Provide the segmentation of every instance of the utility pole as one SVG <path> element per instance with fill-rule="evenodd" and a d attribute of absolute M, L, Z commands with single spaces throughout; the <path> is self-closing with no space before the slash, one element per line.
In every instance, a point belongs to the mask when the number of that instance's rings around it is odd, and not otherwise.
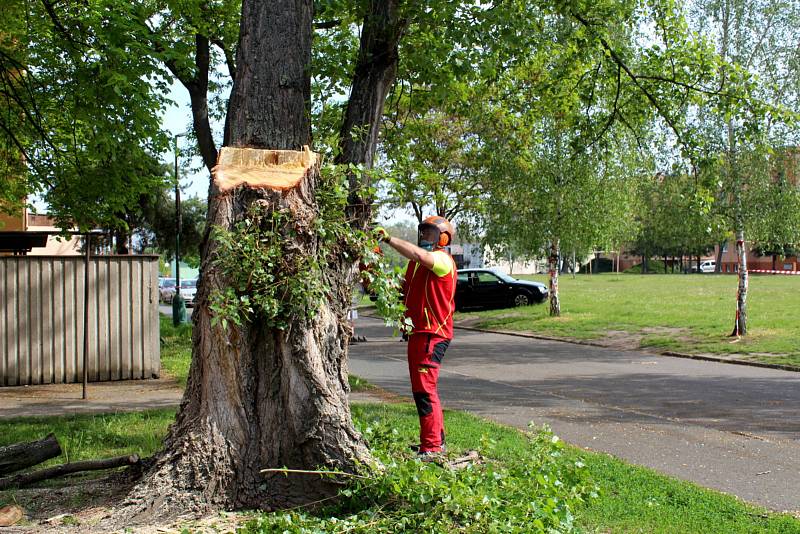
<path fill-rule="evenodd" d="M 182 229 L 182 222 L 180 200 L 179 175 L 178 166 L 178 138 L 187 134 L 183 133 L 174 135 L 174 169 L 175 191 L 176 221 L 175 250 L 175 293 L 172 300 L 173 320 L 173 325 L 176 326 L 187 322 L 187 314 L 185 302 L 180 293 L 180 236 Z"/>

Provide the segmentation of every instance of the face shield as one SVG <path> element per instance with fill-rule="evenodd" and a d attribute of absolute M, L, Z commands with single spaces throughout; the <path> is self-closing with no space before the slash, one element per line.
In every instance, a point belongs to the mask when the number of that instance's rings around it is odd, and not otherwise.
<path fill-rule="evenodd" d="M 440 231 L 436 226 L 428 224 L 421 224 L 418 228 L 418 246 L 428 251 L 433 251 L 438 243 L 440 238 Z"/>

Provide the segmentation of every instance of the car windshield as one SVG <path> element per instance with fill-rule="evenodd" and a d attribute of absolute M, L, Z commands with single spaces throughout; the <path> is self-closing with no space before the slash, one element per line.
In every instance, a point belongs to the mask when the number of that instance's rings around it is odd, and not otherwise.
<path fill-rule="evenodd" d="M 165 279 L 167 280 L 162 280 L 162 287 L 174 287 L 175 285 L 175 280 L 173 279 Z"/>
<path fill-rule="evenodd" d="M 182 280 L 181 283 L 181 287 L 184 288 L 192 288 L 196 287 L 197 281 L 198 280 L 192 279 L 190 280 Z"/>
<path fill-rule="evenodd" d="M 504 273 L 496 271 L 492 271 L 495 275 L 503 281 L 508 283 L 517 281 L 516 280 L 516 279 Z"/>

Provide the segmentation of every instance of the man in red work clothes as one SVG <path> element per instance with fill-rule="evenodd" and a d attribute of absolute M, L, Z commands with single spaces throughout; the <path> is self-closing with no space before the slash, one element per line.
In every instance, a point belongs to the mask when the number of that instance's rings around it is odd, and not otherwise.
<path fill-rule="evenodd" d="M 428 458 L 443 452 L 445 439 L 443 415 L 437 388 L 439 369 L 444 355 L 453 336 L 453 314 L 455 310 L 455 294 L 457 277 L 455 261 L 444 248 L 452 242 L 454 228 L 448 220 L 439 216 L 430 216 L 419 225 L 418 246 L 398 238 L 389 236 L 384 229 L 381 233 L 382 239 L 409 260 L 404 285 L 406 316 L 411 319 L 413 326 L 408 345 L 408 362 L 413 395 L 420 420 L 420 442 L 418 452 L 421 457 Z"/>

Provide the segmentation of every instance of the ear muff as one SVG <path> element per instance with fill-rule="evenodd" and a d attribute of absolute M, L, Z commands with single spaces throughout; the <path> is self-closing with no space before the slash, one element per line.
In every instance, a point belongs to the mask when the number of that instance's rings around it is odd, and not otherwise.
<path fill-rule="evenodd" d="M 451 223 L 445 218 L 440 216 L 432 215 L 423 220 L 417 228 L 421 231 L 424 226 L 431 226 L 436 228 L 439 232 L 439 238 L 436 244 L 437 248 L 442 248 L 451 244 L 454 229 Z"/>

